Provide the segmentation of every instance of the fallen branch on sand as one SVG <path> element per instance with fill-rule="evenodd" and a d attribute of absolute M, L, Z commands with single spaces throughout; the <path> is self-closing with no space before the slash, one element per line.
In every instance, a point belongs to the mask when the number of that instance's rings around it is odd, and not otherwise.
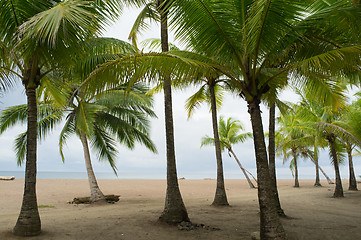
<path fill-rule="evenodd" d="M 69 201 L 68 203 L 73 204 L 88 204 L 92 203 L 90 201 L 90 197 L 76 197 L 78 198 L 74 198 L 73 201 Z M 119 200 L 120 195 L 105 195 L 105 198 L 109 204 L 110 203 L 118 202 Z"/>
<path fill-rule="evenodd" d="M 6 181 L 13 180 L 16 178 L 13 176 L 8 177 L 0 176 L 0 180 L 5 180 Z"/>

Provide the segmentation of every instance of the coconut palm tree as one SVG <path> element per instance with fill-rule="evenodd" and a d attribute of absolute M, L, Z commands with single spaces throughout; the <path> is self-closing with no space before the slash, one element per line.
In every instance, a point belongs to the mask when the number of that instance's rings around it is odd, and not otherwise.
<path fill-rule="evenodd" d="M 164 94 L 165 127 L 166 129 L 166 148 L 167 170 L 167 186 L 165 204 L 164 210 L 158 220 L 172 224 L 179 223 L 184 221 L 189 222 L 189 217 L 180 192 L 179 187 L 176 166 L 174 131 L 172 99 L 171 74 L 164 74 L 162 83 Z M 141 31 L 147 28 L 147 24 L 144 20 L 149 19 L 155 21 L 160 22 L 161 42 L 161 52 L 169 52 L 168 25 L 168 13 L 170 5 L 172 1 L 166 0 L 158 0 L 156 1 L 151 1 L 145 5 L 144 9 L 141 12 L 135 22 L 129 36 L 135 46 L 137 39 L 137 34 Z"/>
<path fill-rule="evenodd" d="M 80 138 L 83 148 L 91 195 L 91 202 L 105 201 L 104 195 L 99 189 L 91 163 L 89 147 L 89 140 L 93 148 L 97 153 L 99 160 L 106 159 L 116 174 L 115 157 L 117 152 L 116 147 L 116 142 L 123 144 L 128 148 L 133 149 L 136 142 L 143 144 L 152 152 L 156 152 L 156 148 L 149 137 L 150 123 L 147 118 L 149 116 L 154 118 L 155 114 L 151 109 L 152 101 L 149 97 L 145 96 L 147 89 L 142 86 L 137 85 L 128 90 L 124 87 L 96 95 L 92 98 L 83 99 L 78 96 L 73 97 L 75 101 L 71 103 L 67 110 L 68 112 L 65 124 L 60 135 L 59 146 L 61 155 L 64 160 L 63 149 L 67 139 L 74 133 Z"/>
<path fill-rule="evenodd" d="M 6 87 L 8 83 L 16 79 L 22 82 L 26 91 L 28 107 L 27 137 L 25 183 L 23 201 L 19 217 L 13 231 L 14 235 L 29 236 L 38 235 L 41 231 L 41 224 L 37 206 L 36 191 L 36 167 L 37 135 L 37 117 L 36 90 L 42 81 L 48 77 L 50 73 L 72 63 L 75 59 L 74 55 L 83 51 L 82 40 L 96 36 L 108 21 L 117 16 L 120 6 L 118 1 L 108 1 L 104 3 L 100 1 L 93 1 L 73 0 L 63 1 L 59 0 L 53 1 L 40 0 L 32 1 L 17 0 L 11 1 L 1 0 L 0 25 L 1 23 L 0 36 L 1 41 L 0 74 L 2 85 Z"/>
<path fill-rule="evenodd" d="M 283 162 L 287 161 L 290 156 L 293 158 L 290 164 L 290 169 L 294 171 L 295 182 L 294 187 L 299 187 L 298 170 L 298 163 L 297 158 L 303 150 L 305 143 L 304 145 L 305 140 L 309 140 L 309 136 L 307 136 L 302 130 L 299 119 L 296 114 L 293 114 L 291 110 L 291 113 L 286 114 L 282 114 L 278 119 L 278 123 L 280 127 L 277 134 L 278 140 L 276 141 L 279 152 L 282 152 L 284 157 Z"/>
<path fill-rule="evenodd" d="M 283 86 L 291 72 L 296 84 L 313 84 L 318 80 L 310 77 L 317 75 L 318 79 L 327 78 L 347 72 L 355 72 L 360 58 L 359 34 L 360 26 L 356 23 L 360 15 L 359 11 L 350 8 L 350 1 L 337 1 L 330 3 L 321 0 L 317 1 L 286 1 L 280 0 L 244 1 L 240 3 L 232 0 L 223 2 L 206 0 L 200 1 L 171 1 L 172 6 L 168 12 L 175 30 L 176 36 L 187 44 L 198 53 L 182 51 L 170 52 L 163 54 L 146 54 L 142 53 L 132 57 L 120 58 L 111 63 L 105 64 L 95 71 L 87 81 L 89 83 L 102 76 L 114 74 L 119 76 L 124 69 L 134 73 L 133 78 L 141 79 L 170 74 L 174 76 L 192 79 L 199 72 L 212 70 L 228 77 L 238 88 L 239 94 L 246 100 L 251 118 L 254 140 L 258 179 L 258 189 L 260 209 L 260 230 L 262 239 L 286 238 L 285 232 L 279 219 L 273 198 L 273 193 L 270 183 L 269 169 L 260 108 L 261 98 L 271 89 Z M 131 61 L 131 65 L 123 66 Z M 344 29 L 353 29 L 345 32 Z M 342 13 L 338 11 L 342 7 Z"/>
<path fill-rule="evenodd" d="M 191 117 L 195 109 L 200 106 L 201 103 L 206 102 L 210 105 L 210 109 L 212 116 L 213 136 L 216 155 L 217 165 L 217 184 L 215 196 L 212 205 L 220 206 L 225 205 L 225 206 L 229 205 L 227 198 L 224 181 L 223 165 L 221 152 L 222 150 L 219 133 L 218 127 L 217 116 L 217 109 L 219 109 L 222 103 L 223 95 L 224 90 L 221 84 L 224 81 L 218 76 L 215 77 L 210 75 L 205 77 L 197 79 L 196 85 L 200 85 L 199 90 L 186 100 L 186 109 L 188 113 L 188 117 Z"/>
<path fill-rule="evenodd" d="M 228 118 L 225 122 L 224 117 L 220 116 L 219 121 L 219 134 L 221 151 L 228 150 L 229 154 L 232 154 L 243 173 L 246 178 L 250 188 L 255 188 L 246 171 L 237 157 L 232 148 L 232 145 L 239 143 L 244 141 L 252 136 L 250 132 L 244 133 L 239 132 L 245 130 L 239 120 L 235 120 L 232 118 Z M 201 147 L 207 145 L 214 145 L 214 138 L 207 136 L 202 137 L 201 143 Z"/>
<path fill-rule="evenodd" d="M 46 134 L 53 129 L 56 124 L 60 124 L 61 120 L 67 118 L 60 135 L 59 146 L 61 156 L 64 162 L 63 148 L 67 140 L 72 134 L 76 134 L 80 139 L 82 143 L 86 168 L 87 172 L 90 189 L 90 202 L 95 203 L 106 202 L 105 198 L 98 185 L 92 166 L 90 155 L 89 140 L 93 149 L 97 154 L 99 160 L 107 160 L 116 174 L 115 158 L 117 153 L 116 145 L 117 141 L 131 149 L 134 148 L 136 142 L 142 143 L 153 152 L 156 152 L 156 148 L 149 137 L 149 125 L 148 116 L 152 117 L 156 116 L 151 109 L 152 103 L 152 99 L 145 95 L 148 89 L 141 85 L 137 85 L 128 90 L 124 87 L 96 95 L 92 98 L 84 100 L 75 95 L 77 101 L 68 105 L 67 108 L 58 108 L 47 101 L 39 102 L 38 130 L 40 134 L 39 138 L 44 139 Z M 27 105 L 20 105 L 7 108 L 2 113 L 0 120 L 0 128 L 2 132 L 20 121 L 26 121 L 26 117 Z M 18 159 L 19 165 L 24 161 L 26 148 L 26 138 L 27 132 L 19 135 L 15 142 Z"/>
<path fill-rule="evenodd" d="M 361 120 L 360 107 L 360 101 L 358 100 L 351 104 L 346 107 L 342 112 L 340 120 L 334 123 L 327 126 L 328 129 L 335 132 L 342 140 L 346 146 L 346 150 L 349 162 L 349 190 L 357 190 L 357 184 L 353 166 L 352 151 L 356 146 L 360 146 L 360 142 L 361 136 L 359 128 L 359 124 Z"/>
<path fill-rule="evenodd" d="M 318 102 L 311 99 L 307 99 L 303 97 L 301 104 L 300 102 L 299 111 L 300 115 L 303 117 L 304 121 L 308 124 L 312 126 L 319 131 L 321 135 L 328 143 L 330 151 L 330 156 L 335 169 L 336 183 L 334 197 L 343 197 L 343 191 L 341 179 L 339 169 L 339 163 L 341 159 L 339 158 L 340 154 L 340 143 L 337 135 L 334 131 L 322 126 L 335 123 L 339 118 L 340 115 L 337 109 L 340 109 L 340 105 L 335 111 L 333 107 L 321 106 Z"/>

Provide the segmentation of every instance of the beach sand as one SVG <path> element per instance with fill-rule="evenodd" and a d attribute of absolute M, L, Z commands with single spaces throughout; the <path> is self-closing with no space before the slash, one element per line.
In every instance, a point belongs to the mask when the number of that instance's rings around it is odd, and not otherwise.
<path fill-rule="evenodd" d="M 181 231 L 176 227 L 156 222 L 164 207 L 166 180 L 99 180 L 99 184 L 104 194 L 117 194 L 121 196 L 118 203 L 98 206 L 88 205 L 75 205 L 66 203 L 76 197 L 89 196 L 88 180 L 54 179 L 39 179 L 37 183 L 38 205 L 53 205 L 53 208 L 39 208 L 42 224 L 43 235 L 30 238 L 34 240 L 93 239 L 115 239 L 128 240 L 147 239 L 151 240 L 194 239 L 220 240 L 227 239 L 250 239 L 251 234 L 259 230 L 259 215 L 257 195 L 257 189 L 250 189 L 245 180 L 226 180 L 227 195 L 231 207 L 214 207 L 210 206 L 214 197 L 216 180 L 179 180 L 180 186 L 183 198 L 192 222 L 212 227 L 207 229 L 200 228 L 189 231 Z M 324 187 L 318 188 L 313 187 L 314 180 L 300 180 L 300 188 L 293 188 L 293 180 L 279 180 L 279 191 L 282 207 L 290 218 L 281 220 L 287 232 L 289 239 L 319 240 L 337 239 L 341 240 L 354 239 L 361 239 L 361 191 L 347 191 L 347 180 L 344 180 L 345 198 L 339 199 L 332 198 L 334 185 L 328 185 L 326 181 L 321 182 Z M 24 179 L 17 179 L 13 181 L 0 181 L 0 240 L 25 239 L 13 236 L 11 231 L 15 224 L 21 207 Z M 216 230 L 210 228 L 220 228 Z"/>

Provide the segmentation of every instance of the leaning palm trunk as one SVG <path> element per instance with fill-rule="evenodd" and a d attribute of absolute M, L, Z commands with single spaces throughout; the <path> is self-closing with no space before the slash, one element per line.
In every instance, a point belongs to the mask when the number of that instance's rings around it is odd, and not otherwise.
<path fill-rule="evenodd" d="M 263 127 L 260 108 L 260 99 L 253 99 L 252 101 L 248 101 L 248 111 L 250 115 L 251 119 L 255 151 L 256 160 L 257 168 L 258 190 L 258 195 L 260 211 L 260 234 L 261 239 L 287 239 L 285 231 L 282 225 L 279 217 L 274 199 L 272 188 L 271 186 L 272 182 L 269 171 L 267 156 L 266 145 L 265 146 Z"/>
<path fill-rule="evenodd" d="M 325 177 L 327 180 L 329 184 L 335 184 L 332 181 L 325 172 L 318 164 L 318 160 L 314 159 L 308 152 L 307 155 L 316 166 L 322 173 Z M 321 186 L 320 184 L 319 186 Z"/>
<path fill-rule="evenodd" d="M 165 116 L 166 140 L 167 168 L 167 186 L 165 204 L 164 210 L 158 220 L 171 224 L 175 224 L 184 221 L 190 221 L 179 189 L 176 166 L 175 152 L 174 139 L 173 116 L 172 109 L 172 100 L 171 83 L 170 76 L 166 76 L 164 79 L 163 90 L 164 88 Z M 168 41 L 167 12 L 163 9 L 162 4 L 166 1 L 160 0 L 158 3 L 160 7 L 159 12 L 161 16 L 161 42 L 162 52 L 166 52 L 169 50 Z"/>
<path fill-rule="evenodd" d="M 350 144 L 347 144 L 346 149 L 347 147 L 347 151 L 349 163 L 349 189 L 347 190 L 357 191 L 357 184 L 355 175 L 353 166 L 352 153 L 352 149 Z"/>
<path fill-rule="evenodd" d="M 106 202 L 105 196 L 104 195 L 101 191 L 99 187 L 92 167 L 89 148 L 87 138 L 84 132 L 81 132 L 81 140 L 83 147 L 85 163 L 86 163 L 86 167 L 90 189 L 91 196 L 90 197 L 90 202 L 93 203 L 97 203 Z"/>
<path fill-rule="evenodd" d="M 226 194 L 224 181 L 223 166 L 222 159 L 220 142 L 218 129 L 217 118 L 217 113 L 216 100 L 215 95 L 214 84 L 209 84 L 211 102 L 212 120 L 213 130 L 216 155 L 217 165 L 217 184 L 215 196 L 212 205 L 220 206 L 225 205 L 229 205 Z"/>
<path fill-rule="evenodd" d="M 36 192 L 36 180 L 37 168 L 36 164 L 37 160 L 37 112 L 36 89 L 37 85 L 33 87 L 29 87 L 30 84 L 27 84 L 26 88 L 26 92 L 28 104 L 28 123 L 27 146 L 26 164 L 25 181 L 23 200 L 21 210 L 16 224 L 13 230 L 13 234 L 21 236 L 33 236 L 41 234 L 41 223 L 39 214 L 38 210 Z"/>
<path fill-rule="evenodd" d="M 296 154 L 296 150 L 294 148 L 292 151 L 294 161 L 295 173 L 295 182 L 294 187 L 299 187 L 298 172 L 297 158 Z"/>
<path fill-rule="evenodd" d="M 335 145 L 335 137 L 332 135 L 327 138 L 329 142 L 332 156 L 333 163 L 335 171 L 336 181 L 335 191 L 333 197 L 337 198 L 338 197 L 343 197 L 343 189 L 340 175 L 339 168 L 338 160 Z"/>
<path fill-rule="evenodd" d="M 275 113 L 276 107 L 275 103 L 273 103 L 269 111 L 269 163 L 269 167 L 270 175 L 272 183 L 271 184 L 273 195 L 275 202 L 277 211 L 279 216 L 284 217 L 286 216 L 281 206 L 279 199 L 278 191 L 277 187 L 276 172 L 275 157 L 276 159 L 275 149 L 276 151 L 275 142 L 275 120 L 276 122 Z"/>
<path fill-rule="evenodd" d="M 240 168 L 242 171 L 247 180 L 248 184 L 249 184 L 250 188 L 255 188 L 255 187 L 252 182 L 248 176 L 248 175 L 243 167 L 235 154 L 231 148 L 227 149 L 230 151 L 228 152 L 231 152 Z"/>

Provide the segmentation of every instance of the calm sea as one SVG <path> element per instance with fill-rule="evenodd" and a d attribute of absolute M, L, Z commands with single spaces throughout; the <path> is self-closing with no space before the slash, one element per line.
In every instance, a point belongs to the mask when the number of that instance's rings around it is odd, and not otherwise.
<path fill-rule="evenodd" d="M 100 172 L 95 174 L 98 179 L 162 179 L 163 177 L 158 174 L 151 174 L 143 175 L 132 173 L 122 173 L 118 172 L 118 177 L 112 172 Z M 37 178 L 42 179 L 87 179 L 87 173 L 85 172 L 54 172 L 38 171 L 37 174 Z M 16 178 L 24 178 L 24 174 L 26 174 L 22 171 L 0 171 L 0 176 L 13 176 Z"/>
<path fill-rule="evenodd" d="M 118 172 L 118 177 L 112 172 L 96 172 L 95 174 L 98 179 L 166 179 L 165 171 L 133 171 L 129 172 Z M 37 178 L 42 179 L 87 179 L 87 176 L 86 172 L 62 172 L 38 171 Z M 216 172 L 206 171 L 194 171 L 185 173 L 181 171 L 177 173 L 179 178 L 183 177 L 187 179 L 193 179 L 216 178 Z M 315 172 L 314 167 L 299 167 L 299 179 L 313 179 L 315 176 Z M 277 179 L 292 179 L 293 177 L 289 168 L 277 168 Z M 242 172 L 238 169 L 234 170 L 228 171 L 223 172 L 226 179 L 244 179 Z M 13 176 L 16 178 L 24 178 L 24 171 L 0 171 L 0 176 Z M 328 174 L 330 178 L 334 178 L 334 171 L 332 166 L 324 167 L 324 171 Z M 348 170 L 347 166 L 341 166 L 341 174 L 342 178 L 348 178 Z M 361 172 L 361 166 L 355 166 L 355 172 L 358 179 Z M 250 172 L 256 177 L 256 169 L 249 169 Z M 325 177 L 320 173 L 321 180 Z"/>

